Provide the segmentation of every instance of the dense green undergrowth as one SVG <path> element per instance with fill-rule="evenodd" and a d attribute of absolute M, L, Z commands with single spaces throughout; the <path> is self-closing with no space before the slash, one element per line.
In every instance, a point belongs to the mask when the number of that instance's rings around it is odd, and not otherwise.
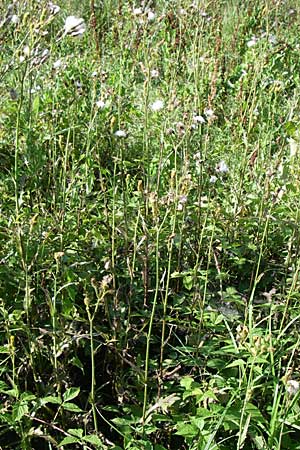
<path fill-rule="evenodd" d="M 0 449 L 62 449 L 167 450 L 300 449 L 299 368 L 299 292 L 300 246 L 299 221 L 300 170 L 299 95 L 300 86 L 299 7 L 296 1 L 262 0 L 148 1 L 138 5 L 130 1 L 71 1 L 22 0 L 0 3 L 0 82 L 1 90 L 0 115 L 0 319 Z"/>

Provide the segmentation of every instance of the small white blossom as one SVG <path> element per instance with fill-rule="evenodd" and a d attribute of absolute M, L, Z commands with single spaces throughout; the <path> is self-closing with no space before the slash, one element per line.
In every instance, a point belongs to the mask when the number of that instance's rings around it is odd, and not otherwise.
<path fill-rule="evenodd" d="M 288 141 L 290 145 L 290 157 L 292 157 L 292 158 L 297 155 L 299 147 L 299 143 L 295 140 L 293 138 L 289 138 Z"/>
<path fill-rule="evenodd" d="M 193 122 L 197 123 L 201 123 L 201 124 L 205 123 L 205 118 L 204 120 L 203 116 L 199 115 L 195 115 L 194 117 L 193 115 Z"/>
<path fill-rule="evenodd" d="M 209 182 L 213 184 L 216 183 L 217 179 L 218 178 L 214 175 L 213 174 L 210 178 Z"/>
<path fill-rule="evenodd" d="M 205 114 L 207 118 L 211 118 L 215 117 L 214 112 L 212 109 L 208 108 L 206 110 L 205 108 L 204 114 Z"/>
<path fill-rule="evenodd" d="M 256 45 L 258 40 L 255 36 L 252 36 L 252 37 L 247 43 L 248 48 L 250 48 Z"/>
<path fill-rule="evenodd" d="M 271 34 L 269 37 L 268 41 L 270 42 L 268 43 L 275 45 L 277 43 L 277 39 L 276 36 Z"/>
<path fill-rule="evenodd" d="M 19 18 L 18 16 L 14 14 L 14 15 L 11 16 L 10 21 L 11 23 L 15 24 L 19 23 Z"/>
<path fill-rule="evenodd" d="M 100 100 L 96 101 L 96 104 L 97 108 L 102 109 L 103 109 L 107 106 L 106 102 L 103 101 L 103 100 Z"/>
<path fill-rule="evenodd" d="M 159 76 L 159 71 L 155 69 L 154 69 L 150 71 L 150 74 L 152 78 L 158 78 Z"/>
<path fill-rule="evenodd" d="M 295 396 L 298 392 L 300 388 L 300 385 L 298 381 L 294 380 L 288 380 L 286 384 L 286 389 L 289 395 L 291 396 Z"/>
<path fill-rule="evenodd" d="M 73 36 L 79 36 L 83 34 L 86 30 L 86 26 L 84 20 L 85 19 L 74 17 L 76 16 L 68 16 L 65 21 L 64 29 L 66 34 Z"/>
<path fill-rule="evenodd" d="M 148 21 L 153 21 L 155 18 L 155 13 L 154 13 L 150 10 L 147 15 Z"/>
<path fill-rule="evenodd" d="M 28 45 L 26 45 L 23 49 L 23 53 L 25 57 L 29 57 L 30 53 L 30 49 Z"/>
<path fill-rule="evenodd" d="M 216 166 L 216 172 L 221 173 L 225 173 L 229 172 L 229 169 L 227 165 L 224 160 L 220 161 Z"/>
<path fill-rule="evenodd" d="M 133 12 L 133 15 L 141 15 L 143 13 L 142 8 L 134 8 L 132 12 Z"/>
<path fill-rule="evenodd" d="M 61 67 L 62 63 L 60 59 L 56 60 L 53 64 L 53 69 L 55 69 L 55 70 Z"/>
<path fill-rule="evenodd" d="M 161 110 L 164 106 L 164 102 L 161 100 L 156 100 L 155 102 L 150 105 L 151 110 L 155 112 Z"/>
<path fill-rule="evenodd" d="M 116 135 L 114 136 L 121 137 L 126 137 L 127 135 L 125 131 L 123 130 L 117 130 L 114 134 Z"/>
<path fill-rule="evenodd" d="M 55 15 L 60 11 L 60 7 L 58 5 L 54 4 L 50 1 L 49 3 L 48 1 L 48 8 L 50 12 L 50 14 Z"/>

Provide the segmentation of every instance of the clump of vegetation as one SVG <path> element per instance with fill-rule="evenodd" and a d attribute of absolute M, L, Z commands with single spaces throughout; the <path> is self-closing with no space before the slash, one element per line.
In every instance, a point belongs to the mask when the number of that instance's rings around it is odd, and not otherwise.
<path fill-rule="evenodd" d="M 0 80 L 2 96 L 0 106 L 0 181 L 1 205 L 0 228 L 0 312 L 1 316 L 0 443 L 1 449 L 61 449 L 164 450 L 299 449 L 299 303 L 300 237 L 299 233 L 300 157 L 299 108 L 300 81 L 298 4 L 292 1 L 189 0 L 122 2 L 23 0 L 10 2 L 3 0 L 0 7 Z"/>

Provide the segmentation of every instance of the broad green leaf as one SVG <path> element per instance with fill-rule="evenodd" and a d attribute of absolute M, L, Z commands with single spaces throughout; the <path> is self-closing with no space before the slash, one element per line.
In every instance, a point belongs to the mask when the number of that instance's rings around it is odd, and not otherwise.
<path fill-rule="evenodd" d="M 188 424 L 183 422 L 179 422 L 177 425 L 177 432 L 174 434 L 179 435 L 184 437 L 188 437 L 192 438 L 198 435 L 199 429 L 195 426 L 191 424 Z"/>
<path fill-rule="evenodd" d="M 68 436 L 66 437 L 60 442 L 59 447 L 59 448 L 64 445 L 72 444 L 76 443 L 80 443 L 80 439 L 76 438 L 77 437 Z"/>
<path fill-rule="evenodd" d="M 48 403 L 55 404 L 61 404 L 62 402 L 60 398 L 53 396 L 47 396 L 41 399 L 41 403 L 44 405 Z"/>
<path fill-rule="evenodd" d="M 70 387 L 72 388 L 67 389 L 67 390 L 63 395 L 63 400 L 64 402 L 68 402 L 68 401 L 72 400 L 77 397 L 80 391 L 80 388 Z"/>
<path fill-rule="evenodd" d="M 192 384 L 194 381 L 192 377 L 186 376 L 184 377 L 180 380 L 180 385 L 186 389 L 188 390 L 190 389 Z"/>
<path fill-rule="evenodd" d="M 227 365 L 226 364 L 226 368 L 227 368 L 238 367 L 236 366 L 240 367 L 244 366 L 246 364 L 244 360 L 240 359 L 238 359 L 236 360 L 231 363 Z"/>
<path fill-rule="evenodd" d="M 29 409 L 28 408 L 28 404 L 24 402 L 20 402 L 20 403 L 15 404 L 13 408 L 13 415 L 12 413 L 13 418 L 16 422 L 21 420 L 24 415 L 27 414 L 28 414 Z"/>
<path fill-rule="evenodd" d="M 84 432 L 83 429 L 68 429 L 67 432 L 73 436 L 77 437 L 78 438 L 82 438 Z"/>
<path fill-rule="evenodd" d="M 102 443 L 100 439 L 97 435 L 88 435 L 83 438 L 84 441 L 94 445 L 98 449 L 102 449 L 103 447 Z"/>
<path fill-rule="evenodd" d="M 82 409 L 75 404 L 70 402 L 66 402 L 68 403 L 63 403 L 62 406 L 65 410 L 72 412 L 82 412 Z"/>

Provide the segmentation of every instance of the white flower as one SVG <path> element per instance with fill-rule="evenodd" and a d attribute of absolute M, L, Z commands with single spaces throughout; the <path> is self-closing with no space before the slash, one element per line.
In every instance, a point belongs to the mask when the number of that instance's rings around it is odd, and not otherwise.
<path fill-rule="evenodd" d="M 274 45 L 277 43 L 277 39 L 275 35 L 271 34 L 269 37 L 268 41 L 270 41 L 268 42 Z"/>
<path fill-rule="evenodd" d="M 59 59 L 53 63 L 53 69 L 59 69 L 57 68 L 61 67 L 62 63 L 60 59 Z"/>
<path fill-rule="evenodd" d="M 107 105 L 103 100 L 99 100 L 97 101 L 96 102 L 96 106 L 100 109 L 104 109 Z"/>
<path fill-rule="evenodd" d="M 252 36 L 252 37 L 247 43 L 248 48 L 250 48 L 256 45 L 256 44 L 258 40 L 255 36 Z"/>
<path fill-rule="evenodd" d="M 152 78 L 158 78 L 159 76 L 159 71 L 155 69 L 154 69 L 150 71 L 150 74 Z"/>
<path fill-rule="evenodd" d="M 18 16 L 14 14 L 14 15 L 11 16 L 10 21 L 11 23 L 15 24 L 19 23 L 19 18 Z"/>
<path fill-rule="evenodd" d="M 134 8 L 133 11 L 133 15 L 141 15 L 143 11 L 142 12 L 142 8 Z"/>
<path fill-rule="evenodd" d="M 213 184 L 216 183 L 217 179 L 218 178 L 214 175 L 213 174 L 210 178 L 209 182 Z"/>
<path fill-rule="evenodd" d="M 229 169 L 227 165 L 224 160 L 220 161 L 216 166 L 216 172 L 221 173 L 226 173 L 230 170 Z"/>
<path fill-rule="evenodd" d="M 26 45 L 23 49 L 23 54 L 27 57 L 29 57 L 30 53 L 30 49 L 28 45 Z"/>
<path fill-rule="evenodd" d="M 300 385 L 298 381 L 294 380 L 288 380 L 286 384 L 286 389 L 289 395 L 293 396 L 296 395 L 300 388 Z"/>
<path fill-rule="evenodd" d="M 125 131 L 123 130 L 117 130 L 114 134 L 116 135 L 114 136 L 121 137 L 126 137 L 127 135 Z"/>
<path fill-rule="evenodd" d="M 288 141 L 290 145 L 290 157 L 292 157 L 296 156 L 298 152 L 299 144 L 297 141 L 292 138 L 289 138 Z"/>
<path fill-rule="evenodd" d="M 204 120 L 203 116 L 199 115 L 195 115 L 194 117 L 193 115 L 193 122 L 197 123 L 201 123 L 201 124 L 205 123 L 205 118 Z"/>
<path fill-rule="evenodd" d="M 154 14 L 151 10 L 149 11 L 148 12 L 147 17 L 149 21 L 153 21 L 155 18 L 155 12 Z"/>
<path fill-rule="evenodd" d="M 215 117 L 214 112 L 212 109 L 208 108 L 209 109 L 205 109 L 204 114 L 205 114 L 207 118 L 211 118 Z"/>
<path fill-rule="evenodd" d="M 48 1 L 48 8 L 50 12 L 50 14 L 55 15 L 60 11 L 60 7 L 58 5 L 54 4 L 50 1 L 49 3 Z"/>
<path fill-rule="evenodd" d="M 85 19 L 74 17 L 76 16 L 68 16 L 65 21 L 64 30 L 65 30 L 65 34 L 68 34 L 72 36 L 79 36 L 83 34 L 86 30 L 86 26 L 84 20 Z"/>
<path fill-rule="evenodd" d="M 155 112 L 161 110 L 164 106 L 164 102 L 161 100 L 156 100 L 155 102 L 150 105 L 151 110 Z"/>

